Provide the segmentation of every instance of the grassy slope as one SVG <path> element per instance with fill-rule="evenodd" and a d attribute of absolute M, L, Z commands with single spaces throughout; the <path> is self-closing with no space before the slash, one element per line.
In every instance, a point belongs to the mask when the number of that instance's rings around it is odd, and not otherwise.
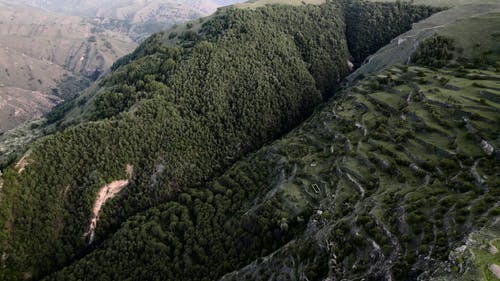
<path fill-rule="evenodd" d="M 450 253 L 451 260 L 457 264 L 457 270 L 451 271 L 446 271 L 444 267 L 438 267 L 435 272 L 434 276 L 432 280 L 437 281 L 468 280 L 474 280 L 493 281 L 498 280 L 493 274 L 489 268 L 490 265 L 495 264 L 500 265 L 500 254 L 494 250 L 500 249 L 500 223 L 497 217 L 497 221 L 489 227 L 475 231 L 468 236 L 461 247 L 458 247 Z"/>
<path fill-rule="evenodd" d="M 426 39 L 434 35 L 445 35 L 455 39 L 457 47 L 465 51 L 457 55 L 465 58 L 471 61 L 489 50 L 498 50 L 499 39 L 497 34 L 500 29 L 500 24 L 498 14 L 500 11 L 500 4 L 497 2 L 493 4 L 483 4 L 460 6 L 460 5 L 436 14 L 414 25 L 413 29 L 408 32 L 397 37 L 389 44 L 372 56 L 367 59 L 368 62 L 351 75 L 348 79 L 352 80 L 358 77 L 362 74 L 364 75 L 382 70 L 395 64 L 402 63 L 407 63 L 409 59 L 420 43 Z"/>
<path fill-rule="evenodd" d="M 284 169 L 287 181 L 273 186 L 275 197 L 290 216 L 307 205 L 322 211 L 311 217 L 308 225 L 310 231 L 273 254 L 227 276 L 224 280 L 257 280 L 272 273 L 284 277 L 293 270 L 286 264 L 295 264 L 301 274 L 314 261 L 314 256 L 298 255 L 311 240 L 319 250 L 314 255 L 320 257 L 322 253 L 333 259 L 328 265 L 331 274 L 338 278 L 357 279 L 363 277 L 387 278 L 390 274 L 398 281 L 426 272 L 431 275 L 433 261 L 442 262 L 448 260 L 448 253 L 466 241 L 468 233 L 486 224 L 493 238 L 475 240 L 478 244 L 465 250 L 478 253 L 473 265 L 460 258 L 453 260 L 456 265 L 441 266 L 437 274 L 462 268 L 472 280 L 478 280 L 476 265 L 489 277 L 486 267 L 497 259 L 481 250 L 488 241 L 498 236 L 499 192 L 498 162 L 499 102 L 500 92 L 498 86 L 499 72 L 467 70 L 471 75 L 451 70 L 434 71 L 417 67 L 403 68 L 395 67 L 357 84 L 341 97 L 335 98 L 312 118 L 289 135 L 269 148 L 280 161 L 274 164 L 277 171 Z M 496 148 L 497 155 L 488 156 L 480 148 L 481 138 L 487 138 Z M 495 87 L 494 94 L 485 100 L 482 88 L 473 85 L 477 83 Z M 487 180 L 474 181 L 471 170 L 475 163 L 482 164 L 479 175 Z M 374 81 L 387 81 L 388 77 L 394 85 L 374 91 Z M 475 116 L 469 127 L 476 135 L 472 135 L 463 124 L 466 116 Z M 438 80 L 443 77 L 450 79 L 448 85 L 458 86 L 450 91 Z M 459 273 L 447 280 L 469 279 Z M 313 184 L 320 186 L 320 192 L 315 194 Z M 475 79 L 466 79 L 476 75 L 483 75 Z"/>
<path fill-rule="evenodd" d="M 444 6 L 447 7 L 459 6 L 471 4 L 492 4 L 499 3 L 495 0 L 411 0 L 414 4 L 421 5 L 437 6 L 442 7 Z M 370 0 L 368 1 L 379 2 L 395 2 L 399 0 Z M 410 2 L 410 0 L 404 0 L 402 1 L 406 1 Z"/>
<path fill-rule="evenodd" d="M 479 60 L 487 58 L 492 61 L 500 61 L 500 3 L 498 9 L 494 9 L 489 13 L 475 17 L 460 20 L 457 22 L 437 31 L 437 34 L 446 36 L 455 40 L 455 44 L 461 49 L 459 54 L 458 52 L 455 57 L 460 57 L 467 58 L 471 61 L 475 59 Z"/>

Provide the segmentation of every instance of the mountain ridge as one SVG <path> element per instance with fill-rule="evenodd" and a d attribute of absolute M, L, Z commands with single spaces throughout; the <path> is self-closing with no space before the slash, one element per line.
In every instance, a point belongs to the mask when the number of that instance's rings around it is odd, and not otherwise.
<path fill-rule="evenodd" d="M 7 271 L 0 273 L 11 279 L 24 275 L 51 280 L 76 280 L 84 275 L 98 280 L 106 278 L 212 280 L 239 280 L 305 278 L 311 280 L 355 278 L 453 278 L 454 264 L 472 275 L 491 274 L 482 262 L 473 258 L 464 263 L 459 249 L 455 259 L 448 256 L 469 235 L 497 236 L 494 217 L 498 217 L 496 161 L 498 154 L 497 127 L 493 126 L 498 118 L 498 68 L 488 60 L 473 60 L 464 66 L 454 60 L 460 53 L 448 54 L 461 43 L 441 34 L 422 41 L 407 65 L 389 65 L 337 93 L 334 89 L 348 72 L 350 56 L 359 61 L 411 27 L 411 23 L 438 11 L 430 8 L 411 6 L 403 3 L 381 4 L 354 1 L 328 2 L 322 5 L 270 5 L 252 9 L 224 9 L 195 28 L 188 23 L 180 34 L 173 30 L 153 35 L 133 53 L 116 64 L 112 73 L 99 83 L 99 88 L 75 100 L 68 110 L 52 120 L 60 131 L 37 142 L 22 160 L 3 171 L 1 218 L 7 227 L 0 233 Z M 88 249 L 81 235 L 92 217 L 90 211 L 99 189 L 128 178 L 127 184 L 117 196 L 105 203 L 98 216 L 95 243 Z M 470 245 L 470 250 L 494 262 L 496 258 L 480 251 L 481 243 Z M 335 96 L 292 131 L 323 100 L 328 100 L 334 92 Z M 384 39 L 374 38 L 364 47 L 362 36 L 384 35 Z M 86 116 L 78 120 L 66 119 L 80 109 Z M 350 29 L 359 31 L 342 35 L 336 32 Z M 52 265 L 44 256 L 56 257 Z M 41 215 L 41 206 L 51 210 Z M 355 14 L 372 15 L 356 19 Z M 22 229 L 26 224 L 36 230 Z"/>
<path fill-rule="evenodd" d="M 7 262 L 31 264 L 39 269 L 48 270 L 62 261 L 74 259 L 86 247 L 81 237 L 90 216 L 90 206 L 98 187 L 124 178 L 124 166 L 129 164 L 135 167 L 136 176 L 127 189 L 126 196 L 120 196 L 106 204 L 102 211 L 96 231 L 97 241 L 113 232 L 127 217 L 169 198 L 177 189 L 201 184 L 247 153 L 287 131 L 310 114 L 313 107 L 332 94 L 332 87 L 348 74 L 348 51 L 343 27 L 341 3 L 329 2 L 320 6 L 311 5 L 291 6 L 267 6 L 256 9 L 228 9 L 206 22 L 198 35 L 188 31 L 179 35 L 181 40 L 177 47 L 162 42 L 171 35 L 157 34 L 146 41 L 127 64 L 118 68 L 100 84 L 102 88 L 90 99 L 84 96 L 74 101 L 73 106 L 91 104 L 90 111 L 91 122 L 76 123 L 36 144 L 28 158 L 30 163 L 20 175 L 19 169 L 8 169 L 4 174 L 4 191 L 10 190 L 7 201 L 27 199 L 35 210 L 41 203 L 52 210 L 33 217 L 30 210 L 4 208 L 4 219 L 16 217 L 18 221 L 2 233 L 8 237 L 17 237 L 10 245 L 20 250 Z M 390 5 L 367 4 L 366 9 L 375 8 L 395 14 L 405 10 L 397 29 L 386 29 L 383 21 L 370 27 L 383 29 L 387 42 L 402 29 L 411 27 L 411 22 L 432 13 L 435 9 L 398 4 L 399 10 Z M 39 226 L 37 237 L 33 237 L 22 228 L 33 223 Z M 25 187 L 32 184 L 38 186 L 40 192 L 33 194 Z M 48 253 L 58 259 L 38 258 L 34 255 Z M 27 255 L 20 252 L 35 247 L 40 250 Z M 39 223 L 40 219 L 52 221 L 59 227 Z M 53 199 L 41 202 L 35 197 L 46 195 Z M 56 170 L 65 177 L 54 177 L 49 175 Z M 121 201 L 124 208 L 110 207 Z M 27 214 L 13 216 L 12 211 Z M 31 246 L 22 246 L 27 241 Z M 157 189 L 159 183 L 164 188 Z M 97 154 L 101 160 L 96 162 Z"/>

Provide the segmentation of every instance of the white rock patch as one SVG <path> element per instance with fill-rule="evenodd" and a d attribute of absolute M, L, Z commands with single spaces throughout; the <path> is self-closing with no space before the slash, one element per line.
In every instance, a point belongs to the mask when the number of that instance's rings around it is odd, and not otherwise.
<path fill-rule="evenodd" d="M 493 146 L 486 141 L 484 140 L 482 140 L 480 146 L 481 144 L 481 149 L 489 156 L 493 154 L 494 150 L 495 150 Z"/>
<path fill-rule="evenodd" d="M 500 266 L 496 264 L 490 264 L 488 267 L 489 269 L 493 274 L 496 278 L 500 280 Z"/>

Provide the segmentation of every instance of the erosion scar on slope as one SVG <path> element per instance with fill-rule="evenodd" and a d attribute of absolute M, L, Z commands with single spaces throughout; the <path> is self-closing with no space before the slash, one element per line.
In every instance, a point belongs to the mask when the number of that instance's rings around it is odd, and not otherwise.
<path fill-rule="evenodd" d="M 88 226 L 88 231 L 84 233 L 84 237 L 89 237 L 88 243 L 91 244 L 93 241 L 96 227 L 99 216 L 100 211 L 103 206 L 106 202 L 114 197 L 125 187 L 129 184 L 129 180 L 118 180 L 104 186 L 99 189 L 96 200 L 92 209 L 92 213 L 89 228 Z"/>
<path fill-rule="evenodd" d="M 19 169 L 18 170 L 18 173 L 21 174 L 29 164 L 31 164 L 29 157 L 31 152 L 29 151 L 16 163 L 15 168 Z"/>

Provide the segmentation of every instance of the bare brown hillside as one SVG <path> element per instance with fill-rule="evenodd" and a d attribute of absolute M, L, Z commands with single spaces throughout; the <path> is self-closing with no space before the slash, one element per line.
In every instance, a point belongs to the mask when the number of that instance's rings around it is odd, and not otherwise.
<path fill-rule="evenodd" d="M 62 99 L 52 95 L 37 91 L 31 91 L 19 88 L 9 87 L 0 88 L 0 131 L 7 131 L 17 124 L 27 122 L 35 118 L 39 118 L 44 113 L 50 110 L 53 106 L 62 101 Z"/>
<path fill-rule="evenodd" d="M 56 104 L 62 101 L 58 87 L 59 82 L 72 76 L 79 77 L 95 78 L 112 64 L 115 60 L 133 50 L 136 45 L 129 37 L 114 31 L 96 28 L 101 22 L 85 20 L 78 17 L 66 16 L 19 5 L 12 5 L 0 2 L 0 79 L 0 131 L 8 130 L 22 123 L 38 117 L 47 112 Z"/>
<path fill-rule="evenodd" d="M 27 4 L 48 10 L 71 15 L 75 15 L 85 17 L 94 17 L 94 16 L 124 20 L 135 23 L 152 22 L 172 23 L 189 20 L 215 12 L 218 7 L 244 1 L 246 0 L 151 0 L 147 1 L 143 0 L 22 0 L 17 2 Z"/>

